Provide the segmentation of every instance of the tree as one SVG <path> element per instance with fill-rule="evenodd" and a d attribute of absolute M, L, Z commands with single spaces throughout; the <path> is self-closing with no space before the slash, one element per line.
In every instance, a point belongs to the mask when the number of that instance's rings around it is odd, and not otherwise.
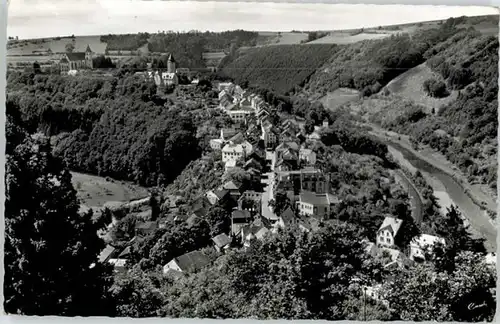
<path fill-rule="evenodd" d="M 429 264 L 418 265 L 414 268 L 397 273 L 395 278 L 384 285 L 382 289 L 382 296 L 389 304 L 393 314 L 397 319 L 409 321 L 452 321 L 463 322 L 492 321 L 494 316 L 496 305 L 493 290 L 496 286 L 496 276 L 495 269 L 485 264 L 484 258 L 480 255 L 470 252 L 462 252 L 456 255 L 457 266 L 453 272 L 442 271 Z"/>
<path fill-rule="evenodd" d="M 41 68 L 39 63 L 38 62 L 34 62 L 33 65 L 33 69 L 35 74 L 40 74 L 41 72 Z"/>
<path fill-rule="evenodd" d="M 71 53 L 73 52 L 75 48 L 73 43 L 69 43 L 65 45 L 65 50 L 67 53 Z"/>
<path fill-rule="evenodd" d="M 105 244 L 96 234 L 100 227 L 92 220 L 92 212 L 80 214 L 76 192 L 71 183 L 71 175 L 60 159 L 53 157 L 48 138 L 40 135 L 29 137 L 22 134 L 22 128 L 14 123 L 19 119 L 14 115 L 8 116 L 7 129 L 6 198 L 5 205 L 5 259 L 4 306 L 7 313 L 30 315 L 57 315 L 68 316 L 113 315 L 113 309 L 107 295 L 107 290 L 111 283 L 111 270 L 108 266 L 98 263 L 98 257 Z M 8 115 L 14 108 L 12 104 L 8 104 Z"/>
<path fill-rule="evenodd" d="M 287 208 L 292 206 L 292 204 L 286 193 L 280 190 L 276 192 L 275 199 L 272 199 L 268 202 L 270 207 L 272 207 L 275 214 L 280 215 L 284 212 Z"/>
<path fill-rule="evenodd" d="M 210 236 L 213 237 L 222 233 L 228 233 L 231 225 L 231 216 L 223 207 L 215 206 L 210 209 L 206 216 L 206 219 L 210 226 Z"/>

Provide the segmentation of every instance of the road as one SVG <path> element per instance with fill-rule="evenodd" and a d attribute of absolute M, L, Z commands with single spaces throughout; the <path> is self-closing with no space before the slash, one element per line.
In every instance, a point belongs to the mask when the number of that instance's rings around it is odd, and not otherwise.
<path fill-rule="evenodd" d="M 262 216 L 270 220 L 274 221 L 278 219 L 278 217 L 272 210 L 269 206 L 269 201 L 273 195 L 272 190 L 274 182 L 274 177 L 273 162 L 272 164 L 270 172 L 265 173 L 263 178 L 261 181 L 265 186 L 261 201 L 261 212 Z M 266 151 L 266 160 L 273 160 L 274 155 L 274 151 Z"/>
<path fill-rule="evenodd" d="M 425 160 L 393 140 L 388 141 L 388 139 L 381 136 L 376 136 L 386 144 L 390 145 L 403 154 L 403 155 L 414 167 L 422 172 L 426 172 L 441 183 L 452 200 L 456 204 L 460 211 L 468 221 L 475 233 L 486 239 L 485 245 L 488 252 L 495 252 L 497 244 L 496 241 L 497 231 L 495 226 L 483 210 L 477 205 L 473 201 L 466 193 L 463 187 L 450 175 L 436 166 Z"/>
<path fill-rule="evenodd" d="M 412 215 L 416 223 L 420 225 L 423 219 L 423 203 L 421 199 L 417 189 L 409 178 L 400 170 L 394 170 L 399 175 L 400 179 L 404 182 L 404 186 L 408 191 L 409 196 L 412 209 Z"/>

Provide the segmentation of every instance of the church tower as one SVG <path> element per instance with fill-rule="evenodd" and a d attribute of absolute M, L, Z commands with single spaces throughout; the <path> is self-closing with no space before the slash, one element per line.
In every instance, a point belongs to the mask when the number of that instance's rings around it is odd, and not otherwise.
<path fill-rule="evenodd" d="M 89 45 L 88 44 L 85 53 L 85 61 L 87 68 L 92 69 L 93 69 L 93 59 L 92 50 L 91 50 Z"/>
<path fill-rule="evenodd" d="M 170 54 L 168 58 L 167 67 L 167 72 L 170 73 L 176 73 L 176 62 L 172 54 Z"/>

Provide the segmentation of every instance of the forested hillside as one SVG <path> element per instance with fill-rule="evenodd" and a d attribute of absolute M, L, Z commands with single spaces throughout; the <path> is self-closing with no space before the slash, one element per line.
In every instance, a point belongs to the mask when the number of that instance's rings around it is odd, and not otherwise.
<path fill-rule="evenodd" d="M 474 29 L 460 32 L 431 48 L 423 55 L 428 59 L 426 64 L 434 71 L 440 74 L 445 81 L 443 85 L 447 91 L 459 90 L 457 99 L 445 105 L 437 112 L 397 96 L 386 98 L 387 104 L 371 117 L 372 121 L 379 123 L 385 128 L 410 135 L 413 142 L 427 144 L 441 152 L 467 175 L 470 181 L 488 184 L 492 188 L 496 188 L 497 163 L 496 158 L 497 143 L 498 75 L 498 37 L 483 36 Z M 370 114 L 369 107 L 366 112 Z"/>
<path fill-rule="evenodd" d="M 37 75 L 21 73 L 13 73 L 8 76 L 8 89 L 9 99 L 17 103 L 21 112 L 23 121 L 31 133 L 40 131 L 53 137 L 54 153 L 63 158 L 72 170 L 116 178 L 123 180 L 131 180 L 143 185 L 165 184 L 173 180 L 189 162 L 199 156 L 198 143 L 196 137 L 196 129 L 190 116 L 172 102 L 163 100 L 156 96 L 156 85 L 131 77 L 98 77 L 84 76 L 74 77 L 51 75 Z"/>
<path fill-rule="evenodd" d="M 251 86 L 257 86 L 275 91 L 279 94 L 284 94 L 293 90 L 298 86 L 302 86 L 307 80 L 310 75 L 324 64 L 337 50 L 337 46 L 329 44 L 317 44 L 313 45 L 284 45 L 255 48 L 248 49 L 238 56 L 228 56 L 221 63 L 221 75 L 232 78 L 239 84 L 247 83 Z"/>

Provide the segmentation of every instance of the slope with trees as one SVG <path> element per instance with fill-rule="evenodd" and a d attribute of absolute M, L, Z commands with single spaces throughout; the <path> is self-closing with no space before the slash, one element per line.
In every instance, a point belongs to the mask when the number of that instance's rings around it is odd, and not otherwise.
<path fill-rule="evenodd" d="M 285 94 L 295 89 L 296 86 L 302 86 L 311 74 L 325 63 L 337 49 L 336 45 L 326 44 L 316 44 L 314 45 L 288 45 L 270 46 L 248 49 L 243 53 L 236 57 L 226 57 L 221 64 L 221 74 L 232 78 L 239 84 L 246 82 L 251 86 L 257 86 L 273 90 L 280 94 Z"/>
<path fill-rule="evenodd" d="M 11 102 L 7 102 L 6 196 L 5 209 L 5 251 L 4 306 L 7 313 L 28 315 L 97 316 L 114 316 L 114 307 L 107 291 L 112 282 L 111 269 L 106 265 L 98 262 L 99 253 L 104 247 L 104 243 L 97 235 L 97 230 L 105 224 L 92 219 L 92 212 L 78 214 L 79 204 L 71 182 L 71 177 L 62 160 L 52 155 L 49 140 L 42 135 L 31 136 L 23 129 L 18 108 Z"/>

